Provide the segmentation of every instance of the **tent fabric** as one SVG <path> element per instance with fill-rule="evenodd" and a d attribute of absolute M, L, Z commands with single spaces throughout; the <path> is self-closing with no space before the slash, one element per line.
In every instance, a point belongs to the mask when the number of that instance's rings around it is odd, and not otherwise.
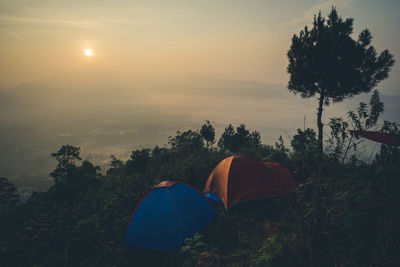
<path fill-rule="evenodd" d="M 216 216 L 216 212 L 209 201 L 198 190 L 191 186 L 180 182 L 173 182 L 167 181 L 160 184 L 152 189 L 141 201 L 134 210 L 129 224 L 126 243 L 129 245 L 163 251 L 172 251 L 183 246 L 185 239 L 193 237 L 196 233 L 200 233 L 212 220 Z"/>
<path fill-rule="evenodd" d="M 214 168 L 207 181 L 203 191 L 207 197 L 212 199 L 219 198 L 223 203 L 227 210 L 240 202 L 245 202 L 260 199 L 284 196 L 291 194 L 296 185 L 294 178 L 288 169 L 276 162 L 261 162 L 246 156 L 240 155 L 236 155 L 224 159 Z"/>
<path fill-rule="evenodd" d="M 357 137 L 361 136 L 362 137 L 381 143 L 389 145 L 398 146 L 400 146 L 400 137 L 392 134 L 382 132 L 374 131 L 350 131 L 351 134 L 356 136 Z"/>
<path fill-rule="evenodd" d="M 206 195 L 205 196 L 209 199 L 213 200 L 223 205 L 224 205 L 224 203 L 215 193 L 209 192 L 204 194 Z"/>

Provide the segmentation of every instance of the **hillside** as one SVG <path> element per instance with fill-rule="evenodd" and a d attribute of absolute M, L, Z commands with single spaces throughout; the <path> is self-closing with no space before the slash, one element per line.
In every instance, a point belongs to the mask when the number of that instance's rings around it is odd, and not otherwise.
<path fill-rule="evenodd" d="M 202 134 L 195 130 L 179 132 L 168 140 L 169 147 L 137 150 L 132 151 L 130 158 L 124 161 L 111 157 L 110 166 L 103 175 L 96 166 L 89 161 L 80 159 L 80 149 L 69 145 L 62 147 L 52 155 L 59 163 L 51 174 L 54 184 L 47 192 L 35 193 L 23 204 L 19 203 L 16 189 L 5 179 L 1 180 L 1 222 L 0 260 L 4 266 L 218 266 L 336 266 L 344 265 L 367 266 L 371 265 L 394 266 L 400 264 L 396 249 L 399 244 L 400 233 L 397 226 L 400 222 L 399 189 L 400 173 L 399 148 L 382 145 L 380 152 L 372 163 L 365 163 L 354 157 L 343 163 L 338 155 L 327 152 L 322 159 L 315 151 L 316 137 L 312 130 L 298 132 L 294 140 L 307 138 L 308 148 L 299 147 L 297 141 L 291 142 L 292 153 L 280 139 L 272 146 L 262 144 L 255 131 L 251 132 L 242 124 L 229 134 L 228 129 L 213 147 L 206 144 L 206 140 L 215 142 L 215 136 Z M 300 184 L 296 192 L 287 197 L 261 200 L 238 205 L 227 211 L 219 204 L 213 203 L 218 215 L 201 235 L 188 240 L 185 247 L 172 253 L 164 253 L 125 245 L 127 226 L 133 210 L 143 196 L 155 185 L 166 178 L 185 181 L 201 190 L 209 174 L 219 161 L 232 154 L 245 154 L 262 161 L 267 155 L 269 161 L 276 161 L 292 170 L 299 168 L 295 177 Z M 389 130 L 398 130 L 395 123 Z"/>

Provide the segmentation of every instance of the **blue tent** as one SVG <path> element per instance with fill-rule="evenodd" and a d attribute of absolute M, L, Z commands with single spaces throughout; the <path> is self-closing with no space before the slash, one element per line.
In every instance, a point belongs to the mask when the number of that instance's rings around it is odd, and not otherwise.
<path fill-rule="evenodd" d="M 216 215 L 215 210 L 206 198 L 196 189 L 189 185 L 179 182 L 164 181 L 157 186 L 144 197 L 138 205 L 133 213 L 128 230 L 126 243 L 129 245 L 164 251 L 170 251 L 181 248 L 184 244 L 184 239 L 193 237 L 196 233 L 200 233 L 212 220 Z"/>

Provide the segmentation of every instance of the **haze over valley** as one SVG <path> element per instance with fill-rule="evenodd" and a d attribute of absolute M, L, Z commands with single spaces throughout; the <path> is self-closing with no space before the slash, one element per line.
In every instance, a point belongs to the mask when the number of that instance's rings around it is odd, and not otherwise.
<path fill-rule="evenodd" d="M 117 76 L 105 71 L 88 70 L 81 72 L 62 73 L 45 80 L 23 84 L 17 87 L 1 90 L 0 175 L 8 177 L 17 184 L 22 194 L 28 194 L 34 190 L 44 191 L 53 183 L 48 174 L 55 168 L 56 161 L 49 156 L 65 143 L 81 147 L 83 156 L 106 170 L 109 166 L 110 154 L 126 161 L 132 150 L 166 145 L 170 136 L 174 136 L 177 130 L 199 129 L 206 120 L 210 120 L 216 129 L 217 140 L 229 122 L 236 126 L 243 122 L 249 129 L 260 131 L 263 143 L 273 145 L 281 134 L 288 143 L 298 128 L 304 128 L 304 118 L 307 127 L 314 128 L 316 104 L 314 99 L 305 100 L 288 92 L 284 85 L 228 79 L 216 76 L 205 76 L 193 73 L 174 77 L 154 77 L 142 78 Z M 366 101 L 369 95 L 363 95 L 329 107 L 324 115 L 324 121 L 333 116 L 344 116 L 347 111 L 356 107 L 361 100 Z M 397 104 L 400 97 L 383 95 L 386 112 L 383 117 L 389 120 L 398 120 L 399 108 Z"/>

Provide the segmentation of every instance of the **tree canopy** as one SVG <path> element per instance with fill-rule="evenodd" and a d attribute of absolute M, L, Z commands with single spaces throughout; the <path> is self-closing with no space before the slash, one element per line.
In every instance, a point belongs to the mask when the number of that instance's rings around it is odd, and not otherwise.
<path fill-rule="evenodd" d="M 50 155 L 58 161 L 57 168 L 50 174 L 56 181 L 57 182 L 67 174 L 68 169 L 75 167 L 75 163 L 81 160 L 82 160 L 80 156 L 80 148 L 67 144 L 68 145 L 64 145 L 56 152 Z"/>
<path fill-rule="evenodd" d="M 213 145 L 215 142 L 215 130 L 213 126 L 211 124 L 209 120 L 207 120 L 205 124 L 203 124 L 200 130 L 200 133 L 203 137 L 207 144 L 207 146 Z"/>
<path fill-rule="evenodd" d="M 0 177 L 0 217 L 2 217 L 6 214 L 11 210 L 18 206 L 20 203 L 18 191 L 14 184 L 10 183 L 6 177 Z"/>
<path fill-rule="evenodd" d="M 389 72 L 394 63 L 393 55 L 386 49 L 378 55 L 375 48 L 371 45 L 372 35 L 368 29 L 363 30 L 359 35 L 357 40 L 352 39 L 353 27 L 353 18 L 342 19 L 333 6 L 331 11 L 327 18 L 323 17 L 320 12 L 315 16 L 311 30 L 306 25 L 298 35 L 294 34 L 290 48 L 287 54 L 289 61 L 287 71 L 290 76 L 288 84 L 288 89 L 295 94 L 299 93 L 304 99 L 317 95 L 319 102 L 317 117 L 318 131 L 318 146 L 322 153 L 323 130 L 322 117 L 323 106 L 342 101 L 347 98 L 365 92 L 370 92 L 381 81 L 388 77 Z"/>
<path fill-rule="evenodd" d="M 230 123 L 225 129 L 224 133 L 221 136 L 220 140 L 218 141 L 218 145 L 222 150 L 229 151 L 233 153 L 237 153 L 244 148 L 251 146 L 257 146 L 261 144 L 261 137 L 259 132 L 255 131 L 251 132 L 247 130 L 245 124 L 240 124 L 235 131 L 234 127 Z"/>

